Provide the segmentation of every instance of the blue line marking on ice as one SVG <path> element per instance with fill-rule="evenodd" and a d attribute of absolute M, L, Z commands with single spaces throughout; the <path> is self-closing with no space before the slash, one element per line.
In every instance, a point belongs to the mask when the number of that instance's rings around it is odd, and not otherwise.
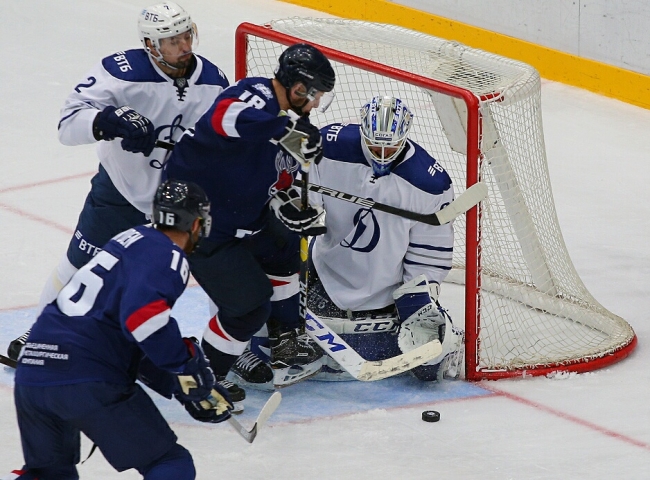
<path fill-rule="evenodd" d="M 320 418 L 358 413 L 376 409 L 387 409 L 411 405 L 426 404 L 434 406 L 437 402 L 488 395 L 492 393 L 472 383 L 461 381 L 445 381 L 440 384 L 420 382 L 407 373 L 375 382 L 327 382 L 308 380 L 281 390 L 283 398 L 281 405 L 271 418 L 268 424 L 304 421 Z M 190 287 L 184 293 L 173 308 L 173 315 L 177 320 L 183 335 L 200 338 L 209 318 L 207 297 L 200 287 Z M 35 320 L 36 308 L 0 312 L 0 348 L 4 350 L 11 340 L 25 332 Z M 270 393 L 246 388 L 245 412 L 237 417 L 242 423 L 251 425 Z M 170 422 L 196 425 L 196 423 L 175 400 L 168 400 L 152 393 L 155 402 Z M 0 370 L 0 384 L 13 385 L 13 369 L 6 367 Z"/>

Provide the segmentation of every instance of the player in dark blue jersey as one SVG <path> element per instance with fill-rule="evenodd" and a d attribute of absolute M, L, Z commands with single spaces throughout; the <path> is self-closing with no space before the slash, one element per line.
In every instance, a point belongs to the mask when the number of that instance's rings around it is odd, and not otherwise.
<path fill-rule="evenodd" d="M 230 84 L 219 68 L 194 52 L 198 42 L 196 26 L 188 12 L 174 2 L 167 1 L 141 9 L 138 19 L 138 31 L 143 48 L 117 52 L 106 57 L 96 64 L 71 91 L 61 111 L 58 133 L 62 144 L 71 146 L 96 143 L 100 169 L 91 182 L 91 187 L 66 253 L 45 283 L 38 305 L 38 313 L 54 299 L 76 270 L 93 258 L 105 243 L 118 233 L 134 226 L 146 223 L 151 211 L 151 201 L 161 180 L 161 171 L 169 151 L 153 146 L 156 140 L 175 141 L 200 118 L 213 102 L 214 97 Z M 15 359 L 24 344 L 25 336 L 10 343 L 8 355 Z"/>
<path fill-rule="evenodd" d="M 216 423 L 228 419 L 232 407 L 227 391 L 215 382 L 215 377 L 196 339 L 182 339 L 177 323 L 169 314 L 175 302 L 185 289 L 190 272 L 186 256 L 210 230 L 209 200 L 201 188 L 189 182 L 167 181 L 157 189 L 153 210 L 153 228 L 141 226 L 124 231 L 110 240 L 96 256 L 76 273 L 54 301 L 45 308 L 34 325 L 18 361 L 14 393 L 25 463 L 17 479 L 79 478 L 76 469 L 80 453 L 80 432 L 84 433 L 102 452 L 107 461 L 118 471 L 136 468 L 145 478 L 178 479 L 195 479 L 195 470 L 190 453 L 177 443 L 177 438 L 147 394 L 136 382 L 137 378 L 168 398 L 175 396 L 195 419 Z"/>
<path fill-rule="evenodd" d="M 196 124 L 194 132 L 187 132 L 176 145 L 162 175 L 192 181 L 204 187 L 212 205 L 212 214 L 219 219 L 211 234 L 190 259 L 193 275 L 212 300 L 211 318 L 203 336 L 203 346 L 217 376 L 226 375 L 232 366 L 239 379 L 255 385 L 273 383 L 274 372 L 266 365 L 244 352 L 251 337 L 268 323 L 269 330 L 271 366 L 275 369 L 275 385 L 286 385 L 319 371 L 322 352 L 310 342 L 301 329 L 298 306 L 299 234 L 310 235 L 323 233 L 322 210 L 313 208 L 301 212 L 292 183 L 299 169 L 319 160 L 322 154 L 320 131 L 307 120 L 311 109 L 325 104 L 335 84 L 335 74 L 327 58 L 313 46 L 297 43 L 283 52 L 274 78 L 245 78 L 222 92 L 211 107 Z"/>

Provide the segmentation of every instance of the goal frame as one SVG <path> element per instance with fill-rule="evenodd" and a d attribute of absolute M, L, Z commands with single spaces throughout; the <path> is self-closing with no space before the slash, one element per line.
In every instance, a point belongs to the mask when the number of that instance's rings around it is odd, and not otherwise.
<path fill-rule="evenodd" d="M 479 181 L 481 156 L 480 145 L 481 119 L 480 102 L 490 99 L 478 97 L 469 90 L 336 50 L 319 44 L 273 30 L 270 25 L 257 25 L 245 22 L 238 26 L 235 33 L 235 81 L 245 78 L 247 74 L 248 37 L 252 35 L 288 46 L 298 43 L 306 43 L 314 45 L 331 60 L 393 79 L 457 98 L 465 103 L 467 113 L 466 164 L 466 189 Z M 466 212 L 465 287 L 464 297 L 465 307 L 465 379 L 473 381 L 524 376 L 539 376 L 561 371 L 585 372 L 601 368 L 616 362 L 629 355 L 636 345 L 637 341 L 636 334 L 630 343 L 615 352 L 596 359 L 575 360 L 527 370 L 523 369 L 503 370 L 493 371 L 479 368 L 480 317 L 481 307 L 481 228 L 480 223 L 481 203 Z"/>

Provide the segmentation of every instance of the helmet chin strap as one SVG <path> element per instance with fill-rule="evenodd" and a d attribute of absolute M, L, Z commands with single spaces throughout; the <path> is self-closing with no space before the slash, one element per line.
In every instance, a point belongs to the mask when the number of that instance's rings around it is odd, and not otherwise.
<path fill-rule="evenodd" d="M 296 113 L 301 116 L 305 115 L 304 111 L 303 113 L 303 108 L 310 102 L 309 98 L 306 98 L 303 104 L 299 106 L 294 104 L 291 100 L 291 89 L 286 87 L 285 86 L 285 91 L 288 103 L 289 103 L 291 109 Z"/>
<path fill-rule="evenodd" d="M 194 241 L 193 234 L 191 230 L 188 231 L 189 237 L 188 242 L 183 250 L 188 255 L 194 252 L 196 249 L 201 239 L 201 237 L 198 238 L 197 241 Z"/>
<path fill-rule="evenodd" d="M 149 47 L 147 47 L 147 53 L 157 62 L 173 70 L 179 70 L 179 68 L 172 65 L 163 59 L 163 56 L 160 52 L 157 57 L 152 53 L 152 49 Z"/>
<path fill-rule="evenodd" d="M 158 56 L 155 56 L 152 52 L 152 48 L 148 47 L 147 46 L 146 50 L 149 55 L 157 62 L 165 66 L 166 67 L 176 71 L 182 70 L 188 68 L 187 66 L 185 67 L 177 67 L 171 64 L 164 60 L 163 56 L 160 52 Z M 193 51 L 189 53 L 193 53 Z"/>

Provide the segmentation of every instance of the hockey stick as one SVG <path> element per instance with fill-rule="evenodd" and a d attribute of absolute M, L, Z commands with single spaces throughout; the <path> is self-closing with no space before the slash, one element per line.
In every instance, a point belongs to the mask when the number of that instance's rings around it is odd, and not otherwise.
<path fill-rule="evenodd" d="M 306 332 L 318 345 L 356 379 L 362 381 L 375 381 L 401 373 L 423 364 L 442 354 L 442 346 L 439 340 L 434 340 L 406 353 L 380 361 L 367 361 L 354 350 L 337 334 L 307 308 L 306 323 Z"/>
<path fill-rule="evenodd" d="M 160 140 L 156 140 L 155 143 L 155 147 L 162 148 L 168 150 L 173 150 L 175 143 L 171 142 L 168 142 Z"/>
<path fill-rule="evenodd" d="M 266 423 L 269 418 L 274 412 L 280 404 L 282 398 L 280 392 L 274 392 L 262 408 L 252 428 L 248 430 L 239 423 L 232 415 L 228 420 L 230 424 L 248 443 L 252 443 L 256 437 L 259 431 Z"/>
<path fill-rule="evenodd" d="M 295 180 L 293 184 L 305 190 L 305 183 L 308 190 L 342 200 L 405 218 L 436 226 L 448 223 L 460 215 L 466 212 L 473 207 L 486 198 L 488 193 L 488 186 L 483 182 L 478 182 L 470 187 L 447 206 L 435 213 L 431 214 L 422 214 L 410 211 L 380 203 L 368 198 L 362 198 L 343 192 L 315 184 L 309 184 L 308 181 Z M 169 150 L 173 150 L 174 143 L 166 142 L 160 140 L 156 140 L 155 146 Z"/>
<path fill-rule="evenodd" d="M 308 190 L 342 200 L 405 218 L 436 226 L 448 223 L 460 215 L 466 212 L 473 207 L 486 198 L 488 193 L 488 186 L 483 182 L 478 182 L 470 187 L 447 206 L 435 213 L 431 214 L 422 214 L 410 211 L 380 203 L 368 198 L 363 198 L 315 184 L 309 184 L 308 181 L 295 180 L 293 184 L 305 190 L 305 183 Z M 156 140 L 156 146 L 170 150 L 174 148 L 174 143 L 166 142 L 160 140 Z"/>
<path fill-rule="evenodd" d="M 252 443 L 256 437 L 259 430 L 268 420 L 271 415 L 275 412 L 281 401 L 281 396 L 280 392 L 275 392 L 263 406 L 252 428 L 248 430 L 244 427 L 232 416 L 227 419 L 230 424 L 248 443 Z M 17 362 L 8 357 L 0 354 L 0 363 L 16 369 Z"/>
<path fill-rule="evenodd" d="M 431 214 L 422 214 L 394 207 L 380 203 L 368 198 L 363 198 L 322 186 L 314 184 L 309 184 L 307 188 L 311 191 L 380 211 L 388 213 L 427 224 L 436 226 L 448 223 L 458 216 L 467 211 L 476 205 L 486 197 L 488 193 L 488 186 L 483 182 L 478 182 L 470 187 L 447 206 L 435 213 Z M 300 180 L 295 180 L 294 184 L 301 187 L 304 185 Z"/>
<path fill-rule="evenodd" d="M 6 356 L 0 354 L 0 363 L 15 369 L 17 365 L 16 361 Z"/>

